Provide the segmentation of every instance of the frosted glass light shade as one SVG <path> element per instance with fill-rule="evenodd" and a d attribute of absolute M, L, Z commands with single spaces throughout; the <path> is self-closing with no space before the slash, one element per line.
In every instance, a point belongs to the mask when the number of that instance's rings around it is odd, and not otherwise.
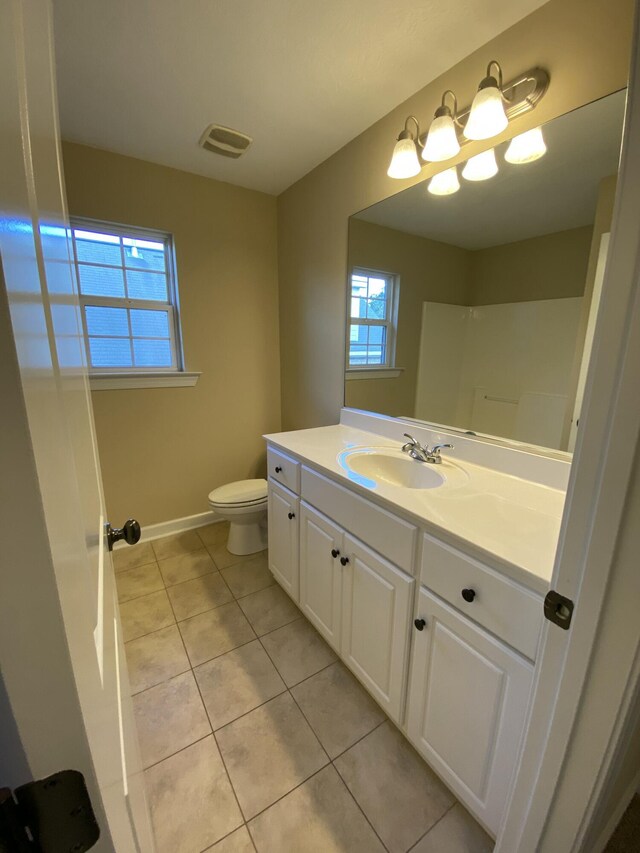
<path fill-rule="evenodd" d="M 428 191 L 432 194 L 439 196 L 451 195 L 459 190 L 460 186 L 456 167 L 452 167 L 433 176 L 429 182 L 428 187 Z"/>
<path fill-rule="evenodd" d="M 502 95 L 497 86 L 488 86 L 479 90 L 474 98 L 468 119 L 463 131 L 464 136 L 471 140 L 482 140 L 490 138 L 502 132 L 508 126 L 508 119 L 505 112 Z"/>
<path fill-rule="evenodd" d="M 463 178 L 470 181 L 480 181 L 488 179 L 497 174 L 498 170 L 494 149 L 489 150 L 470 158 L 465 165 L 462 174 Z"/>
<path fill-rule="evenodd" d="M 387 173 L 388 177 L 399 179 L 412 177 L 420 173 L 421 168 L 416 149 L 415 141 L 411 138 L 405 138 L 397 141 Z"/>
<path fill-rule="evenodd" d="M 425 161 L 439 162 L 447 160 L 458 154 L 460 150 L 460 145 L 458 141 L 453 119 L 451 115 L 442 115 L 435 118 L 430 125 L 425 146 L 422 153 L 422 157 Z"/>
<path fill-rule="evenodd" d="M 541 128 L 539 127 L 513 137 L 505 153 L 505 160 L 510 163 L 515 164 L 523 164 L 535 161 L 544 155 L 547 149 L 543 136 Z"/>

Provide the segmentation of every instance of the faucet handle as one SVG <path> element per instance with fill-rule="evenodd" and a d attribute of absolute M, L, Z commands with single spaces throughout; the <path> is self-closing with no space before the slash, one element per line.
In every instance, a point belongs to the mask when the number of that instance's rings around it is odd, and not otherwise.
<path fill-rule="evenodd" d="M 414 445 L 418 445 L 418 443 L 414 437 L 407 433 L 402 434 L 411 441 L 409 442 Z"/>
<path fill-rule="evenodd" d="M 440 455 L 441 449 L 445 448 L 454 449 L 454 445 L 449 443 L 444 443 L 442 444 L 438 444 L 434 445 L 430 452 L 433 455 Z"/>

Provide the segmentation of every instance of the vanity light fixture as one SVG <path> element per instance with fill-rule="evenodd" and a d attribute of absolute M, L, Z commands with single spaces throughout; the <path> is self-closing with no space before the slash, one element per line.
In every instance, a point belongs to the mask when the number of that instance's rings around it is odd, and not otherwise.
<path fill-rule="evenodd" d="M 547 149 L 543 136 L 541 128 L 537 127 L 516 136 L 512 139 L 505 153 L 505 160 L 510 163 L 515 164 L 523 164 L 535 161 L 544 155 Z"/>
<path fill-rule="evenodd" d="M 482 181 L 492 177 L 499 172 L 494 149 L 490 149 L 470 158 L 465 165 L 462 172 L 462 177 L 470 181 Z"/>
<path fill-rule="evenodd" d="M 460 150 L 460 144 L 457 135 L 454 118 L 457 112 L 457 100 L 455 94 L 450 90 L 446 90 L 443 95 L 441 104 L 436 111 L 433 120 L 430 125 L 422 154 L 422 158 L 427 161 L 436 162 L 445 161 L 457 155 Z M 448 94 L 453 100 L 453 110 L 445 102 Z"/>
<path fill-rule="evenodd" d="M 422 148 L 422 159 L 431 162 L 442 162 L 458 155 L 461 146 L 471 140 L 481 140 L 488 139 L 502 132 L 510 120 L 535 108 L 546 92 L 549 84 L 549 75 L 544 69 L 534 68 L 503 84 L 502 68 L 496 60 L 492 60 L 487 67 L 485 76 L 481 81 L 471 106 L 458 112 L 456 95 L 450 90 L 445 91 L 427 133 L 421 134 L 417 118 L 412 115 L 407 118 L 404 128 L 398 137 L 387 174 L 393 178 L 408 178 L 418 175 L 420 171 L 419 153 Z M 415 124 L 415 133 L 408 129 L 411 121 Z M 453 104 L 446 104 L 448 96 Z"/>
<path fill-rule="evenodd" d="M 399 134 L 388 170 L 387 175 L 392 178 L 401 179 L 412 177 L 420 173 L 421 168 L 417 152 L 416 136 L 409 130 L 408 125 L 411 120 L 416 124 L 416 134 L 419 135 L 419 126 L 418 121 L 414 116 L 410 116 L 406 119 L 404 130 Z"/>
<path fill-rule="evenodd" d="M 443 196 L 450 195 L 456 192 L 460 189 L 460 185 L 458 177 L 457 169 L 455 166 L 435 174 L 430 180 L 428 186 L 428 190 L 432 195 Z"/>
<path fill-rule="evenodd" d="M 488 65 L 486 75 L 480 83 L 472 104 L 468 119 L 464 127 L 463 134 L 468 140 L 485 140 L 497 135 L 503 131 L 508 125 L 508 118 L 505 111 L 504 102 L 502 71 L 500 64 L 493 59 Z M 492 67 L 497 68 L 497 78 L 491 74 Z"/>

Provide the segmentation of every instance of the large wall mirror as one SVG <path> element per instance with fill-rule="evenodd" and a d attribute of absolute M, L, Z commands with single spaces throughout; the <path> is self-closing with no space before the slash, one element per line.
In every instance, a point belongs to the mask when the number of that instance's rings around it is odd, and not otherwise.
<path fill-rule="evenodd" d="M 353 216 L 349 223 L 345 404 L 350 407 L 452 427 L 459 430 L 569 452 L 575 444 L 585 373 L 602 283 L 617 174 L 626 92 L 621 90 L 543 125 L 546 153 L 534 162 L 511 164 L 503 158 L 508 142 L 497 146 L 498 173 L 483 181 L 461 180 L 458 192 L 440 197 L 429 193 L 427 182 L 419 183 Z"/>

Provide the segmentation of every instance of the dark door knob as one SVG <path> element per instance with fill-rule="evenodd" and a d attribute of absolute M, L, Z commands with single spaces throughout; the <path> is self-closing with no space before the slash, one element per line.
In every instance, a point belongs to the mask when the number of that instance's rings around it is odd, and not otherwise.
<path fill-rule="evenodd" d="M 288 518 L 291 520 L 295 518 L 295 513 L 291 512 L 288 513 Z"/>
<path fill-rule="evenodd" d="M 423 618 L 416 618 L 414 621 L 414 625 L 416 629 L 420 631 L 424 630 L 424 629 L 426 625 L 426 620 Z"/>
<path fill-rule="evenodd" d="M 275 473 L 280 473 L 282 470 L 283 469 L 279 466 L 275 466 Z"/>
<path fill-rule="evenodd" d="M 475 598 L 476 594 L 475 590 L 471 588 L 464 588 L 461 593 L 464 600 L 469 603 L 473 602 Z"/>
<path fill-rule="evenodd" d="M 340 558 L 340 563 L 343 565 L 341 566 L 345 566 L 349 563 L 349 559 L 348 558 L 343 556 L 343 557 Z"/>
<path fill-rule="evenodd" d="M 331 550 L 331 554 L 334 559 L 338 557 L 340 553 L 340 551 L 339 550 L 334 548 L 334 549 Z"/>
<path fill-rule="evenodd" d="M 112 552 L 115 541 L 123 540 L 130 545 L 136 544 L 140 540 L 141 532 L 141 528 L 138 522 L 134 519 L 128 519 L 121 529 L 112 527 L 108 521 L 105 525 L 105 531 L 107 539 L 108 550 Z"/>

